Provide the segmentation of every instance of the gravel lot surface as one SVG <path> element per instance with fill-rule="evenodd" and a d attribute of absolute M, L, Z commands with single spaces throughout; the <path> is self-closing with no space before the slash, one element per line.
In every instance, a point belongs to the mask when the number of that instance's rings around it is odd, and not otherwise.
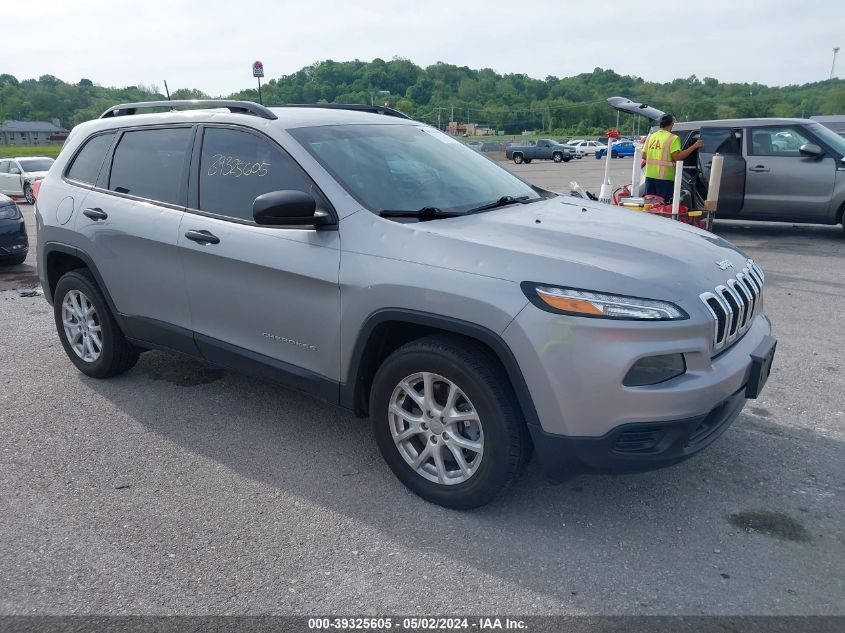
<path fill-rule="evenodd" d="M 563 614 L 845 614 L 845 376 L 841 316 L 845 309 L 845 235 L 840 227 L 732 223 L 720 223 L 716 230 L 758 260 L 767 272 L 766 302 L 780 344 L 773 374 L 764 392 L 714 445 L 692 460 L 662 471 L 625 476 L 580 476 L 557 485 L 544 480 L 534 462 L 511 492 L 485 509 L 460 513 L 425 503 L 403 488 L 379 457 L 366 421 L 273 385 L 156 352 L 145 354 L 133 370 L 107 382 L 89 379 L 72 368 L 57 339 L 49 305 L 34 293 L 32 266 L 0 274 L 0 435 L 0 614 L 435 614 L 464 613 Z M 589 158 L 567 164 L 537 163 L 512 168 L 525 177 L 560 191 L 573 179 L 596 191 L 601 181 L 600 162 Z M 614 161 L 614 182 L 626 181 L 630 160 Z"/>

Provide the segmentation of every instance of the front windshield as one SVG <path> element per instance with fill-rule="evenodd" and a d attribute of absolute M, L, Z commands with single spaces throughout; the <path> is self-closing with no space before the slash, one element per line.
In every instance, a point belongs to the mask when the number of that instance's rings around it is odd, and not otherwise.
<path fill-rule="evenodd" d="M 48 171 L 54 162 L 52 159 L 19 159 L 19 163 L 24 172 L 33 172 Z"/>
<path fill-rule="evenodd" d="M 818 123 L 812 123 L 807 125 L 811 131 L 830 147 L 841 157 L 845 157 L 845 139 L 826 127 Z"/>
<path fill-rule="evenodd" d="M 385 210 L 412 211 L 432 207 L 444 212 L 463 212 L 508 196 L 535 199 L 542 197 L 526 183 L 456 140 L 431 127 L 396 124 L 357 125 L 310 127 L 290 130 L 291 135 L 310 153 L 365 207 L 376 212 Z"/>

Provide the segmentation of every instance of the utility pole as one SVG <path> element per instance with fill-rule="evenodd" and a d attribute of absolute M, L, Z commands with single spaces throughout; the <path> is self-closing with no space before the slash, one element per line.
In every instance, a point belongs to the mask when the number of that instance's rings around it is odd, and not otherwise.
<path fill-rule="evenodd" d="M 836 46 L 838 47 L 833 47 L 833 57 L 831 69 L 830 74 L 830 79 L 833 79 L 835 71 L 835 68 L 836 60 L 840 47 Z"/>

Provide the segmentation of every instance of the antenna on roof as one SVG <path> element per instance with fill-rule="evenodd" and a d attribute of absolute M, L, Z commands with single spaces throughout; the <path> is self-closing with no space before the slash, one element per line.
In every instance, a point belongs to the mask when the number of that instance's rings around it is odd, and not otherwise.
<path fill-rule="evenodd" d="M 171 99 L 168 86 L 166 80 L 163 80 L 167 98 L 168 101 L 172 100 Z"/>

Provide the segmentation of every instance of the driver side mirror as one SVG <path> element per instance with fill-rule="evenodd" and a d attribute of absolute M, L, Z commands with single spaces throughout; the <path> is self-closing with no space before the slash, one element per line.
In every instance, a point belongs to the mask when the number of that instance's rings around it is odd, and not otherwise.
<path fill-rule="evenodd" d="M 799 151 L 800 155 L 804 157 L 812 157 L 816 158 L 821 157 L 825 154 L 821 147 L 812 143 L 808 143 L 800 146 Z"/>
<path fill-rule="evenodd" d="M 310 194 L 294 190 L 283 190 L 269 192 L 258 196 L 253 203 L 253 217 L 256 224 L 270 226 L 319 226 L 331 223 L 331 217 L 325 211 L 317 210 L 316 201 Z"/>

